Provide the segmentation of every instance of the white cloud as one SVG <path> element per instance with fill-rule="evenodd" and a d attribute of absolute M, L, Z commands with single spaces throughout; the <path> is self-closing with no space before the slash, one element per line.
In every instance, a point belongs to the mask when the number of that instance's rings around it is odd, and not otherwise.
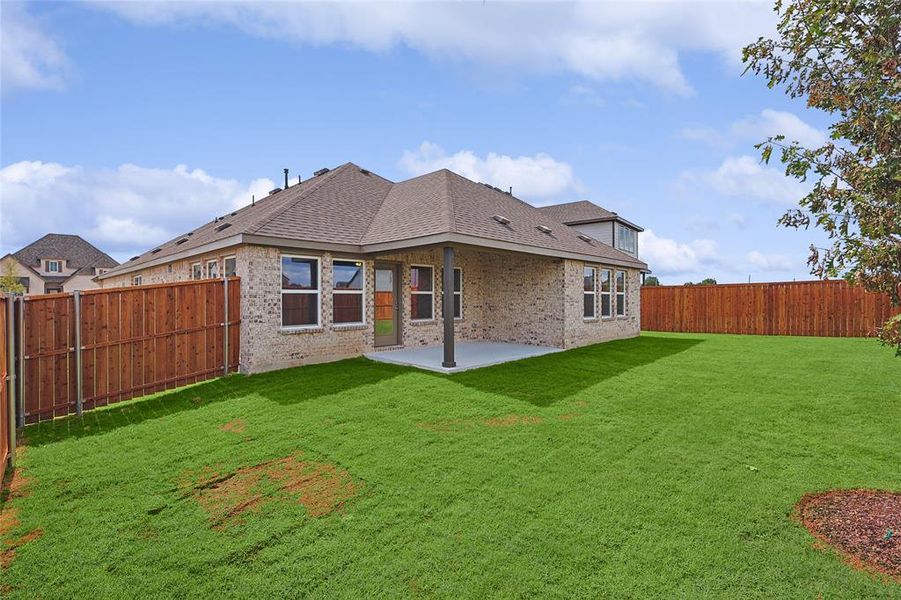
<path fill-rule="evenodd" d="M 700 186 L 709 188 L 725 196 L 748 198 L 785 206 L 796 204 L 807 192 L 808 188 L 806 184 L 787 176 L 780 169 L 762 164 L 759 159 L 748 155 L 726 158 L 717 169 L 710 171 L 686 171 L 681 174 L 677 186 L 684 191 L 693 190 Z"/>
<path fill-rule="evenodd" d="M 731 224 L 740 229 L 744 229 L 748 224 L 748 220 L 746 216 L 742 214 L 738 213 L 730 213 L 727 217 L 727 221 Z"/>
<path fill-rule="evenodd" d="M 739 145 L 748 148 L 773 136 L 784 135 L 786 142 L 797 141 L 809 148 L 820 147 L 828 138 L 824 132 L 809 124 L 793 113 L 771 109 L 763 109 L 759 115 L 748 116 L 735 121 L 723 131 L 712 127 L 688 127 L 681 129 L 679 133 L 682 138 L 703 143 L 716 148 L 729 148 Z"/>
<path fill-rule="evenodd" d="M 740 47 L 773 31 L 775 18 L 767 3 L 481 3 L 310 3 L 116 2 L 96 4 L 138 24 L 150 26 L 185 26 L 195 24 L 227 24 L 253 35 L 315 46 L 341 44 L 378 53 L 406 46 L 437 60 L 454 60 L 497 68 L 550 72 L 571 72 L 592 80 L 625 80 L 646 82 L 682 95 L 692 93 L 679 62 L 685 52 L 711 52 L 721 55 L 729 69 L 740 70 Z"/>
<path fill-rule="evenodd" d="M 53 38 L 42 30 L 37 20 L 26 12 L 25 5 L 17 2 L 1 2 L 0 9 L 1 16 L 0 21 L 0 81 L 4 93 L 19 89 L 52 89 L 61 87 L 69 64 L 67 57 Z"/>
<path fill-rule="evenodd" d="M 506 190 L 512 185 L 514 194 L 519 197 L 538 201 L 554 199 L 583 190 L 581 184 L 576 180 L 571 166 L 542 153 L 531 156 L 514 157 L 492 153 L 482 158 L 467 150 L 461 150 L 449 156 L 439 145 L 424 141 L 416 151 L 405 151 L 400 161 L 400 166 L 414 176 L 446 168 L 475 181 L 489 183 Z"/>
<path fill-rule="evenodd" d="M 658 237 L 650 228 L 640 234 L 639 245 L 639 251 L 642 259 L 647 262 L 651 270 L 656 274 L 661 276 L 693 274 L 703 270 L 707 266 L 713 266 L 719 263 L 719 254 L 716 242 L 709 239 L 700 239 L 685 243 L 681 243 L 669 238 Z"/>
<path fill-rule="evenodd" d="M 789 271 L 796 270 L 800 266 L 788 256 L 781 254 L 764 254 L 755 250 L 748 253 L 746 257 L 749 264 L 760 271 Z"/>
<path fill-rule="evenodd" d="M 36 161 L 25 161 L 8 165 L 0 171 L 0 189 L 2 193 L 2 225 L 0 229 L 4 252 L 17 249 L 48 232 L 76 233 L 121 258 L 132 255 L 249 203 L 252 194 L 262 197 L 276 185 L 269 179 L 257 179 L 246 185 L 232 179 L 217 178 L 200 169 L 189 169 L 182 164 L 172 169 L 148 168 L 127 164 L 113 170 L 100 170 Z"/>

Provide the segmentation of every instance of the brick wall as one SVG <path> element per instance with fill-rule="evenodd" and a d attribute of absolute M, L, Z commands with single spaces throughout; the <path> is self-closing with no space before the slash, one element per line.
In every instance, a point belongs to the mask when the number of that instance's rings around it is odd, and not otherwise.
<path fill-rule="evenodd" d="M 596 309 L 597 319 L 587 320 L 583 318 L 583 268 L 585 264 L 580 261 L 567 260 L 565 267 L 566 288 L 564 341 L 562 347 L 571 348 L 600 342 L 637 336 L 640 332 L 640 272 L 636 270 L 626 270 L 626 308 L 624 317 L 600 318 L 600 294 L 596 296 Z M 615 296 L 611 296 L 611 312 L 615 314 Z M 613 278 L 616 269 L 612 267 L 600 267 L 611 269 Z"/>

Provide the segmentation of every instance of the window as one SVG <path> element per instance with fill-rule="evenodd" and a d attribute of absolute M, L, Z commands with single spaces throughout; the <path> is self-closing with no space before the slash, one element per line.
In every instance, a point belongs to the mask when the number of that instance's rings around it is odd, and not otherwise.
<path fill-rule="evenodd" d="M 602 269 L 600 272 L 600 293 L 601 315 L 602 318 L 609 318 L 612 316 L 611 307 L 611 271 L 607 269 Z"/>
<path fill-rule="evenodd" d="M 134 286 L 138 286 L 142 285 L 142 277 L 140 276 L 134 276 L 132 279 L 132 285 Z"/>
<path fill-rule="evenodd" d="M 620 223 L 616 223 L 616 247 L 621 250 L 630 254 L 637 255 L 637 232 L 633 229 Z"/>
<path fill-rule="evenodd" d="M 202 279 L 202 263 L 194 263 L 191 268 L 192 270 L 192 279 L 197 280 Z"/>
<path fill-rule="evenodd" d="M 364 320 L 364 305 L 363 298 L 365 269 L 362 261 L 341 261 L 335 260 L 333 264 L 333 323 L 338 324 L 362 324 Z"/>
<path fill-rule="evenodd" d="M 455 319 L 462 319 L 462 268 L 453 268 L 453 315 Z"/>
<path fill-rule="evenodd" d="M 626 284 L 625 271 L 616 271 L 615 291 L 616 295 L 616 316 L 625 316 L 625 302 Z"/>
<path fill-rule="evenodd" d="M 589 266 L 583 266 L 583 319 L 594 319 L 597 317 L 596 308 L 596 268 Z"/>
<path fill-rule="evenodd" d="M 207 277 L 212 279 L 218 277 L 218 260 L 211 260 L 207 262 Z"/>
<path fill-rule="evenodd" d="M 224 277 L 234 277 L 236 274 L 236 256 L 228 256 L 224 258 Z"/>
<path fill-rule="evenodd" d="M 281 259 L 282 313 L 282 326 L 288 328 L 318 327 L 319 323 L 319 314 L 320 310 L 319 293 L 320 266 L 317 258 L 283 255 Z"/>
<path fill-rule="evenodd" d="M 433 319 L 433 308 L 434 304 L 433 289 L 433 268 L 429 266 L 411 266 L 411 319 L 415 321 L 429 320 Z"/>
<path fill-rule="evenodd" d="M 46 272 L 54 272 L 58 273 L 61 272 L 61 261 L 55 260 L 47 260 L 46 263 Z"/>

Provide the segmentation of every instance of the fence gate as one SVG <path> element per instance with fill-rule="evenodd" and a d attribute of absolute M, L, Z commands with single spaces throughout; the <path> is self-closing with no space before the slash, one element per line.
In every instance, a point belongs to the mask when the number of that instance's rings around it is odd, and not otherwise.
<path fill-rule="evenodd" d="M 235 277 L 166 284 L 104 289 L 16 298 L 8 297 L 2 299 L 0 373 L 5 381 L 0 399 L 3 409 L 1 457 L 7 451 L 16 425 L 21 426 L 90 409 L 236 372 L 239 360 L 240 280 Z"/>

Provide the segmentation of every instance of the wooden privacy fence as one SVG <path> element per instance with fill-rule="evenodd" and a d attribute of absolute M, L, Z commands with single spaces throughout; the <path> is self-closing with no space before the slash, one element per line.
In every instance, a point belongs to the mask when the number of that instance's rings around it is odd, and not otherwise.
<path fill-rule="evenodd" d="M 53 418 L 208 379 L 237 370 L 239 357 L 240 283 L 237 277 L 27 297 L 16 301 L 17 334 L 16 365 L 19 376 L 18 424 L 23 425 Z"/>
<path fill-rule="evenodd" d="M 869 292 L 860 287 L 850 285 L 843 280 L 797 282 L 677 286 L 647 286 L 641 288 L 641 329 L 654 331 L 847 337 L 874 336 L 878 327 L 900 309 L 892 307 L 888 296 Z"/>

